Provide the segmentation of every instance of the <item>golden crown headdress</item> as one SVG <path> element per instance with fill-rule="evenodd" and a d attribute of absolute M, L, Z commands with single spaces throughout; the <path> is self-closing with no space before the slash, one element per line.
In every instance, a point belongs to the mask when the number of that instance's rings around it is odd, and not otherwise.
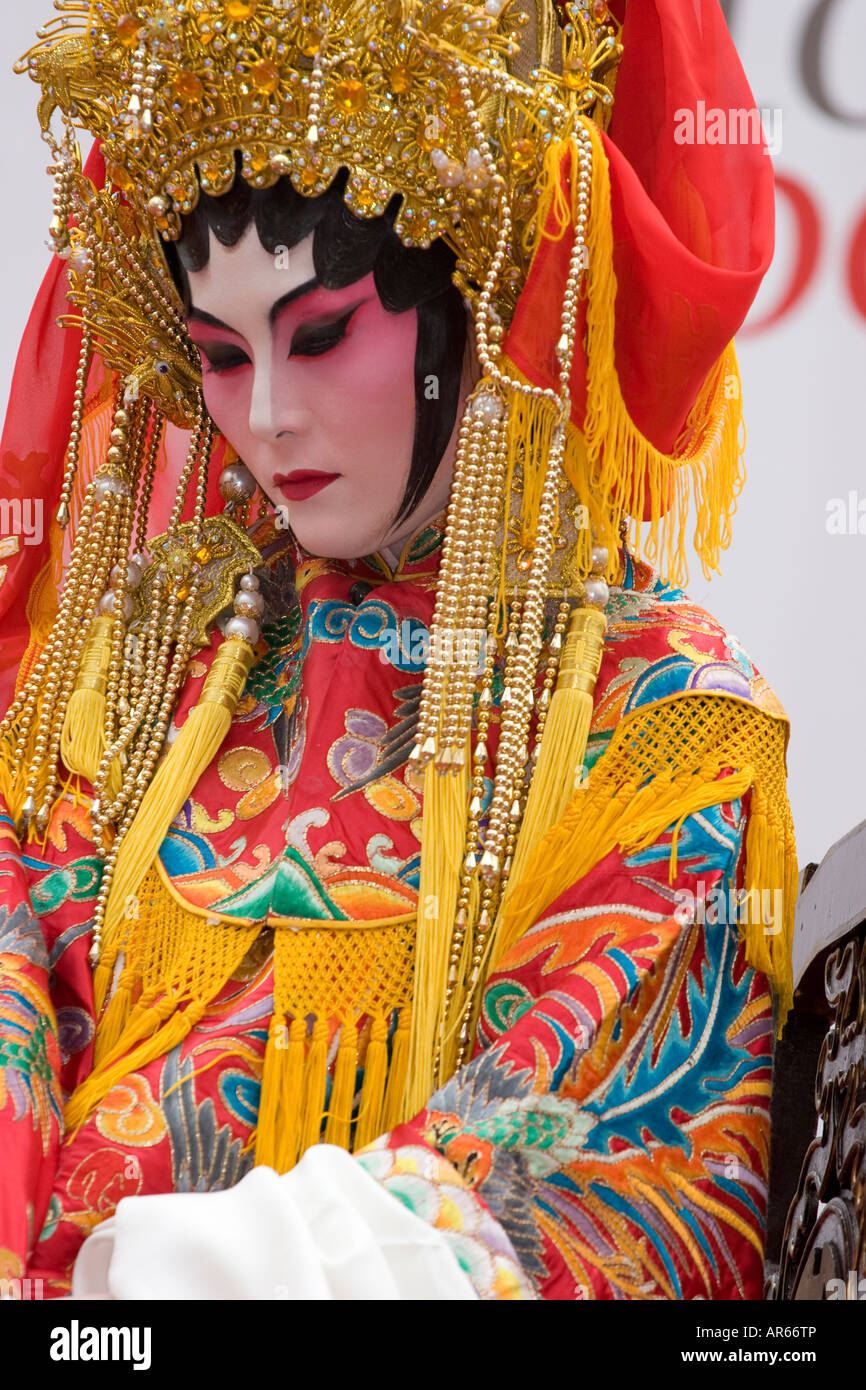
<path fill-rule="evenodd" d="M 112 174 L 137 212 L 148 214 L 167 237 L 180 233 L 180 215 L 194 208 L 201 189 L 219 196 L 235 179 L 235 152 L 241 152 L 243 177 L 254 187 L 266 187 L 288 173 L 302 194 L 323 192 L 344 164 L 350 172 L 345 201 L 363 216 L 380 214 L 396 192 L 403 198 L 394 226 L 406 243 L 423 246 L 439 235 L 452 242 L 460 258 L 458 273 L 466 284 L 480 284 L 496 248 L 498 203 L 507 196 L 514 226 L 529 227 L 545 147 L 570 133 L 574 112 L 606 117 L 612 100 L 610 77 L 621 53 L 617 24 L 603 0 L 579 0 L 560 11 L 540 3 L 533 24 L 515 0 L 373 0 L 165 0 L 127 10 L 122 0 L 62 0 L 62 13 L 21 63 L 44 90 L 39 115 L 47 130 L 55 110 L 101 139 Z"/>

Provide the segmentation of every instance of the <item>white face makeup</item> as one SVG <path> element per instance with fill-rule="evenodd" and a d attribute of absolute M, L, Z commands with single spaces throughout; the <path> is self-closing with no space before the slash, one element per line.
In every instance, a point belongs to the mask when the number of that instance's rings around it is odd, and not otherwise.
<path fill-rule="evenodd" d="M 414 365 L 417 331 L 417 311 L 391 314 L 380 304 L 372 273 L 343 289 L 327 290 L 317 281 L 312 256 L 312 234 L 285 254 L 274 256 L 263 247 L 253 225 L 234 247 L 224 247 L 211 235 L 209 263 L 202 271 L 189 273 L 192 308 L 187 326 L 201 354 L 205 401 L 211 417 L 274 504 L 284 508 L 298 542 L 313 555 L 349 559 L 400 546 L 448 504 L 460 410 L 451 439 L 427 493 L 413 513 L 396 528 L 392 524 L 407 485 L 413 448 L 416 408 Z"/>

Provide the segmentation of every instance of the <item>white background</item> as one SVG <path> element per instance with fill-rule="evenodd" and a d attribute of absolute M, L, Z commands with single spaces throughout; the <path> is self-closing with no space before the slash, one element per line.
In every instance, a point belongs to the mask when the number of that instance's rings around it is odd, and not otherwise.
<path fill-rule="evenodd" d="M 739 339 L 748 432 L 748 477 L 721 577 L 706 583 L 695 560 L 689 592 L 740 638 L 789 711 L 793 726 L 789 758 L 790 790 L 802 863 L 821 857 L 832 843 L 866 815 L 864 731 L 861 692 L 866 670 L 861 618 L 866 562 L 866 534 L 829 535 L 826 528 L 828 501 L 856 491 L 866 507 L 866 456 L 862 407 L 866 398 L 866 319 L 856 310 L 846 278 L 851 233 L 866 212 L 866 0 L 728 0 L 727 14 L 759 107 L 781 109 L 783 145 L 774 160 L 777 172 L 807 191 L 824 230 L 816 272 L 799 301 L 773 328 Z M 49 254 L 45 243 L 51 210 L 48 150 L 39 137 L 34 85 L 11 72 L 12 63 L 31 43 L 37 26 L 52 14 L 49 0 L 6 1 L 0 31 L 0 127 L 2 326 L 0 330 L 0 398 L 6 399 L 18 342 Z M 799 243 L 789 201 L 779 196 L 777 258 L 752 313 L 752 323 L 780 304 L 793 269 Z M 820 109 L 803 80 L 803 40 L 808 24 L 826 14 L 822 44 L 807 53 L 837 110 L 835 117 Z"/>

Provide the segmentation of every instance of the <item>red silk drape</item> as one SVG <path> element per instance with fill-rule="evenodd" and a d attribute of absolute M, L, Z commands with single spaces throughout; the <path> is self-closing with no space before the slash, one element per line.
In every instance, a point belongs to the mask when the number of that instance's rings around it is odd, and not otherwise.
<path fill-rule="evenodd" d="M 725 112 L 727 134 L 741 132 L 741 122 L 728 114 L 755 108 L 755 102 L 717 0 L 619 0 L 609 6 L 623 22 L 623 56 L 617 79 L 611 125 L 603 140 L 610 166 L 614 256 L 617 291 L 615 342 L 617 372 L 626 406 L 636 426 L 658 449 L 670 453 L 709 371 L 742 324 L 772 257 L 774 238 L 774 179 L 763 139 L 724 144 L 699 142 L 720 133 L 708 120 L 713 110 Z M 512 361 L 534 383 L 553 388 L 558 378 L 554 349 L 560 333 L 559 315 L 572 240 L 568 233 L 557 241 L 544 238 L 538 249 L 504 346 Z M 582 350 L 575 354 L 571 383 L 574 423 L 583 423 L 586 398 L 586 360 Z M 678 143 L 677 133 L 694 136 L 690 143 Z M 754 137 L 755 123 L 742 123 Z"/>

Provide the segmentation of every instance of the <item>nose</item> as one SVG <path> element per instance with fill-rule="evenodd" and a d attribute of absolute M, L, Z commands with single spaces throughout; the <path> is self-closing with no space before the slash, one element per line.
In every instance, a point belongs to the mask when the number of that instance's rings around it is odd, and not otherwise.
<path fill-rule="evenodd" d="M 279 372 L 271 360 L 261 361 L 257 360 L 255 364 L 249 411 L 249 429 L 252 436 L 266 443 L 272 443 L 283 436 L 297 433 L 300 429 L 303 410 L 303 400 L 300 392 L 293 388 L 288 364 L 283 364 L 283 369 Z"/>

